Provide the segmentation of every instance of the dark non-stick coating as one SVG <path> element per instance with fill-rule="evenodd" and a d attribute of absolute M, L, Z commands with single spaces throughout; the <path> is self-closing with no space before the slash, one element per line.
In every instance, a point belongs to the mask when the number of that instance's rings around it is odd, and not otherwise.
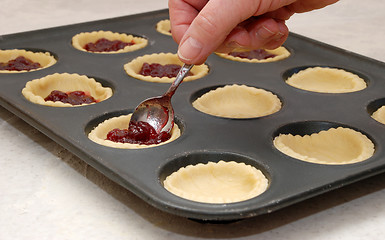
<path fill-rule="evenodd" d="M 176 114 L 176 121 L 183 131 L 181 137 L 171 143 L 153 148 L 132 150 L 111 148 L 99 145 L 88 139 L 87 135 L 97 124 L 110 117 L 130 113 L 138 103 L 146 98 L 163 94 L 170 84 L 140 81 L 127 75 L 123 68 L 124 64 L 141 55 L 164 52 L 176 53 L 177 45 L 171 38 L 156 31 L 155 26 L 158 21 L 168 18 L 168 10 L 142 14 L 4 36 L 0 38 L 0 49 L 27 49 L 35 51 L 50 51 L 59 61 L 51 67 L 37 71 L 13 74 L 0 74 L 0 101 L 2 105 L 106 175 L 154 206 L 170 213 L 194 219 L 219 221 L 240 219 L 270 212 L 308 198 L 385 171 L 385 125 L 379 123 L 370 117 L 371 113 L 385 103 L 385 64 L 380 62 L 291 33 L 284 46 L 291 52 L 291 56 L 285 60 L 269 63 L 246 63 L 230 61 L 213 54 L 206 61 L 210 69 L 209 74 L 203 78 L 182 84 L 172 98 Z M 162 182 L 167 176 L 181 167 L 202 162 L 232 160 L 249 164 L 261 169 L 269 179 L 269 189 L 258 197 L 242 202 L 227 204 L 205 204 L 182 199 L 163 189 Z M 326 165 L 303 162 L 285 155 L 273 147 L 272 139 L 282 132 L 303 135 L 338 126 L 350 127 L 367 135 L 375 144 L 376 150 L 374 156 L 363 162 L 345 165 Z M 110 99 L 93 105 L 73 108 L 59 108 L 37 105 L 26 100 L 20 92 L 28 81 L 51 74 L 64 72 L 83 74 L 95 78 L 105 86 L 111 86 L 115 93 Z M 271 91 L 279 97 L 283 103 L 281 111 L 265 117 L 239 120 L 214 117 L 195 110 L 190 103 L 209 89 L 229 84 L 243 84 Z M 340 94 L 314 93 L 293 88 L 285 83 L 285 79 L 295 72 L 310 66 L 336 67 L 355 73 L 367 81 L 368 87 L 362 91 Z M 71 40 L 76 33 L 107 30 L 132 34 L 147 38 L 150 42 L 147 47 L 133 52 L 117 54 L 96 54 L 79 51 L 72 47 Z"/>

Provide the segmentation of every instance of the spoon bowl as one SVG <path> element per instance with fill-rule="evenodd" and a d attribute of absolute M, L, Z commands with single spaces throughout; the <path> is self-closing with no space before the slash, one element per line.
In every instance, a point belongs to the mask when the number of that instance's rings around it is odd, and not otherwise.
<path fill-rule="evenodd" d="M 157 134 L 164 132 L 169 133 L 174 125 L 174 111 L 171 102 L 171 98 L 180 84 L 181 84 L 185 76 L 186 76 L 193 66 L 193 65 L 184 64 L 179 71 L 174 81 L 170 87 L 164 95 L 155 97 L 149 98 L 140 103 L 136 108 L 131 117 L 130 121 L 129 126 L 137 124 L 139 122 L 145 122 L 153 127 Z"/>

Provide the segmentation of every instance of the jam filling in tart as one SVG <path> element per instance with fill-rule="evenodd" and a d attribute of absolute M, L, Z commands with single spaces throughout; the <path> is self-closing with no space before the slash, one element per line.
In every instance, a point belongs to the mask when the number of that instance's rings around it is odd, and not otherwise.
<path fill-rule="evenodd" d="M 148 145 L 157 144 L 167 141 L 172 136 L 166 132 L 162 132 L 159 134 L 157 134 L 154 128 L 149 124 L 142 121 L 140 121 L 135 124 L 130 124 L 129 129 L 120 129 L 116 128 L 110 131 L 107 135 L 106 140 L 110 140 L 110 141 L 123 143 L 140 144 Z"/>
<path fill-rule="evenodd" d="M 272 54 L 268 52 L 263 49 L 259 49 L 255 50 L 240 52 L 231 52 L 227 54 L 236 57 L 251 59 L 256 59 L 261 60 L 275 57 L 277 55 Z"/>
<path fill-rule="evenodd" d="M 143 65 L 139 73 L 140 74 L 144 76 L 158 77 L 162 78 L 163 77 L 173 78 L 176 77 L 181 67 L 180 65 L 176 64 L 168 64 L 164 65 L 156 63 L 148 64 L 150 63 L 143 63 Z M 193 75 L 190 71 L 187 76 L 191 76 Z"/>
<path fill-rule="evenodd" d="M 9 61 L 5 63 L 0 62 L 0 70 L 17 71 L 29 71 L 35 69 L 41 68 L 41 67 L 40 63 L 36 62 L 34 62 L 22 56 L 20 56 L 15 59 Z"/>
<path fill-rule="evenodd" d="M 84 46 L 84 49 L 91 52 L 106 52 L 117 51 L 126 47 L 126 46 L 130 46 L 135 44 L 135 42 L 133 41 L 129 42 L 129 43 L 118 40 L 111 41 L 105 38 L 101 38 L 94 43 L 89 43 Z"/>
<path fill-rule="evenodd" d="M 54 102 L 59 101 L 64 103 L 68 103 L 72 105 L 80 105 L 85 104 L 96 103 L 97 101 L 91 96 L 82 91 L 76 91 L 68 92 L 66 93 L 58 90 L 54 90 L 43 100 L 48 101 L 52 101 Z"/>

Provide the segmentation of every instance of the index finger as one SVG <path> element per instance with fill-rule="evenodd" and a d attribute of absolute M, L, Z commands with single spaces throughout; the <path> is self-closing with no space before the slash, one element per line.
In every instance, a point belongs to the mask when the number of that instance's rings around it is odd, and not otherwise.
<path fill-rule="evenodd" d="M 179 44 L 183 36 L 193 21 L 199 13 L 201 9 L 205 6 L 208 1 L 209 0 L 182 1 L 184 0 L 169 0 L 168 4 L 169 6 L 169 11 L 171 26 L 172 35 L 175 41 Z"/>

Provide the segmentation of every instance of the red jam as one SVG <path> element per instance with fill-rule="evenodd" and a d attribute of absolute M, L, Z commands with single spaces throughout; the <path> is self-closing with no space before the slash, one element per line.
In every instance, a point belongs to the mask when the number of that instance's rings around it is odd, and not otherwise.
<path fill-rule="evenodd" d="M 143 65 L 139 73 L 140 74 L 144 76 L 159 77 L 165 77 L 172 78 L 176 77 L 181 67 L 180 65 L 174 64 L 169 64 L 163 65 L 156 63 L 148 64 L 150 63 L 143 63 Z M 189 72 L 187 76 L 192 76 L 191 72 Z"/>
<path fill-rule="evenodd" d="M 117 128 L 110 131 L 107 135 L 106 140 L 110 140 L 110 141 L 123 143 L 140 144 L 148 145 L 157 144 L 167 141 L 172 136 L 166 132 L 162 132 L 159 134 L 157 134 L 154 128 L 146 122 L 140 121 L 135 124 L 130 124 L 129 129 L 119 129 Z"/>
<path fill-rule="evenodd" d="M 15 59 L 9 61 L 5 63 L 0 62 L 0 70 L 17 71 L 22 71 L 24 70 L 29 71 L 35 69 L 41 68 L 41 67 L 40 63 L 36 62 L 34 62 L 22 56 L 20 56 Z"/>
<path fill-rule="evenodd" d="M 256 49 L 258 50 L 254 50 L 242 52 L 230 52 L 229 55 L 236 57 L 251 59 L 255 59 L 262 60 L 275 57 L 276 55 L 269 53 L 263 49 Z"/>
<path fill-rule="evenodd" d="M 69 103 L 72 105 L 77 105 L 88 104 L 97 102 L 93 97 L 86 93 L 82 91 L 78 91 L 68 92 L 66 93 L 58 90 L 54 90 L 43 100 L 48 101 L 52 101 L 54 102 L 59 101 L 65 103 Z"/>
<path fill-rule="evenodd" d="M 106 52 L 117 51 L 126 47 L 126 46 L 130 46 L 135 44 L 135 42 L 133 40 L 130 42 L 129 43 L 118 40 L 111 41 L 107 39 L 103 38 L 102 38 L 93 43 L 89 43 L 84 46 L 84 49 L 91 52 Z"/>

